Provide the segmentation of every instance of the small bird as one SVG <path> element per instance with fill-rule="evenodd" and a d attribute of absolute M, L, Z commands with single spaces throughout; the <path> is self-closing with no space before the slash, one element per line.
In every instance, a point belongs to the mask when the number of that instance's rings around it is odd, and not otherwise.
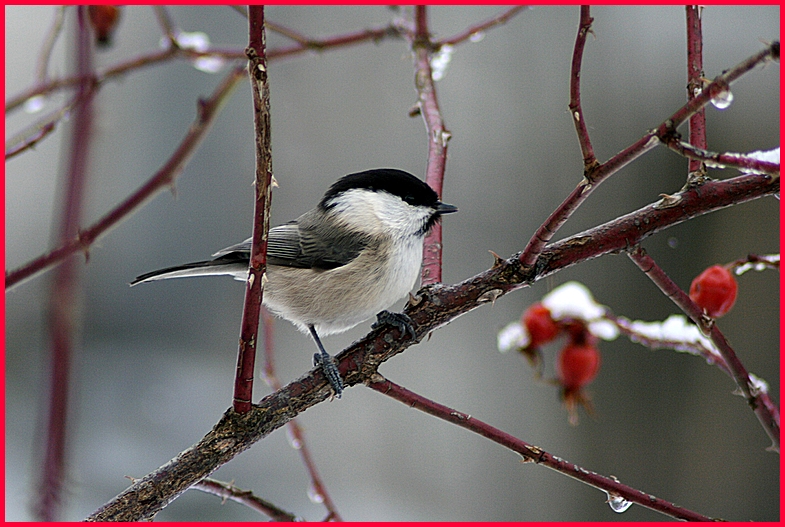
<path fill-rule="evenodd" d="M 263 304 L 273 313 L 291 322 L 302 332 L 311 334 L 319 351 L 314 357 L 314 365 L 321 367 L 336 396 L 341 397 L 343 383 L 333 359 L 325 350 L 319 337 L 345 331 L 377 314 L 377 321 L 373 326 L 389 323 L 414 336 L 411 319 L 402 313 L 390 313 L 385 309 L 408 294 L 416 282 L 422 262 L 423 239 L 441 216 L 458 210 L 455 206 L 440 202 L 434 189 L 413 175 L 397 169 L 381 168 L 345 175 L 330 187 L 316 207 L 290 222 L 270 229 L 268 239 L 266 281 L 263 293 Z M 230 275 L 239 280 L 247 280 L 251 246 L 251 238 L 216 252 L 212 259 L 167 268 L 139 275 L 130 285 L 171 278 L 212 275 Z"/>

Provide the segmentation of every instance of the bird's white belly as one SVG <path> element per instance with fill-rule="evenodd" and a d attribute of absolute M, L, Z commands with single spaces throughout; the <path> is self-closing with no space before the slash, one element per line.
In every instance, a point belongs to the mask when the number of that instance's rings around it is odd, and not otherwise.
<path fill-rule="evenodd" d="M 381 249 L 367 249 L 349 264 L 334 269 L 321 271 L 299 269 L 270 265 L 267 270 L 267 281 L 263 297 L 264 304 L 274 313 L 293 322 L 301 331 L 308 332 L 307 325 L 313 325 L 320 336 L 344 331 L 372 317 L 405 296 L 413 287 L 418 277 L 422 258 L 422 237 L 391 254 Z M 387 262 L 380 266 L 372 262 Z"/>

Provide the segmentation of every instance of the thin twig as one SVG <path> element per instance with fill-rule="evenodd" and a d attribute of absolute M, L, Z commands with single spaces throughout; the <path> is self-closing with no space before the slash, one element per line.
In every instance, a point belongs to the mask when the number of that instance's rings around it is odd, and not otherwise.
<path fill-rule="evenodd" d="M 92 82 L 86 81 L 81 90 L 68 102 L 58 110 L 54 111 L 44 118 L 34 123 L 12 138 L 8 140 L 5 146 L 5 159 L 8 160 L 25 151 L 34 147 L 47 136 L 53 132 L 56 128 L 58 123 L 67 115 L 79 104 L 87 98 L 92 98 L 96 87 Z"/>
<path fill-rule="evenodd" d="M 52 51 L 57 40 L 61 32 L 65 16 L 65 11 L 68 6 L 56 6 L 55 18 L 50 30 L 48 31 L 38 59 L 36 78 L 38 83 L 44 83 L 48 78 L 48 66 Z"/>
<path fill-rule="evenodd" d="M 254 369 L 261 307 L 267 259 L 267 243 L 270 219 L 270 208 L 272 196 L 272 171 L 270 118 L 270 95 L 268 81 L 268 64 L 266 54 L 266 42 L 264 26 L 264 5 L 250 5 L 248 9 L 249 32 L 248 61 L 248 71 L 251 82 L 255 137 L 256 156 L 254 211 L 250 260 L 241 325 L 233 402 L 234 410 L 240 414 L 250 411 L 253 392 Z"/>
<path fill-rule="evenodd" d="M 418 4 L 415 8 L 415 33 L 412 45 L 415 57 L 415 81 L 418 98 L 419 112 L 422 116 L 426 125 L 428 153 L 425 182 L 441 196 L 447 155 L 447 144 L 452 134 L 445 128 L 438 103 L 431 65 L 431 55 L 435 45 L 431 42 L 428 27 L 427 6 Z M 437 222 L 424 239 L 423 260 L 421 275 L 421 283 L 425 285 L 442 282 L 442 233 L 441 224 Z"/>
<path fill-rule="evenodd" d="M 50 268 L 77 251 L 87 251 L 94 242 L 160 191 L 165 188 L 173 185 L 175 179 L 182 171 L 208 132 L 220 111 L 239 81 L 246 76 L 245 66 L 239 66 L 227 75 L 208 99 L 200 101 L 196 118 L 178 147 L 162 168 L 137 190 L 97 222 L 50 252 L 42 255 L 14 270 L 6 274 L 6 290 Z"/>
<path fill-rule="evenodd" d="M 296 418 L 287 423 L 291 444 L 300 454 L 311 479 L 312 488 L 315 494 L 321 498 L 324 505 L 328 512 L 328 516 L 323 521 L 343 521 L 325 485 L 318 472 L 316 465 L 305 438 L 305 435 Z M 274 319 L 267 309 L 262 308 L 262 321 L 264 329 L 264 363 L 262 367 L 263 377 L 267 384 L 275 391 L 281 390 L 282 386 L 276 374 L 274 355 Z"/>
<path fill-rule="evenodd" d="M 176 38 L 174 24 L 165 6 L 161 5 L 154 5 L 152 7 L 159 25 L 170 46 L 175 48 L 179 46 Z"/>
<path fill-rule="evenodd" d="M 388 396 L 408 406 L 473 432 L 507 448 L 521 455 L 524 462 L 532 462 L 546 467 L 603 491 L 608 494 L 659 512 L 678 519 L 694 521 L 713 521 L 714 519 L 684 508 L 623 484 L 613 478 L 604 476 L 550 454 L 538 446 L 532 445 L 467 414 L 455 410 L 419 395 L 379 375 L 377 379 L 369 384 L 369 388 Z"/>
<path fill-rule="evenodd" d="M 473 25 L 467 28 L 463 31 L 451 37 L 435 41 L 437 46 L 446 45 L 456 45 L 471 39 L 487 30 L 499 25 L 503 24 L 523 10 L 529 8 L 529 6 L 523 5 L 514 6 L 495 16 L 479 23 Z"/>
<path fill-rule="evenodd" d="M 702 54 L 703 44 L 701 15 L 704 6 L 692 5 L 686 5 L 687 43 L 687 99 L 690 100 L 699 94 L 703 86 L 703 58 Z M 707 146 L 705 108 L 702 108 L 689 118 L 689 143 L 699 149 L 705 150 Z M 705 175 L 705 167 L 700 159 L 689 157 L 688 177 L 700 176 Z"/>
<path fill-rule="evenodd" d="M 94 81 L 98 86 L 139 68 L 160 64 L 175 58 L 191 60 L 196 58 L 208 56 L 221 57 L 228 60 L 246 59 L 245 50 L 213 47 L 201 52 L 190 49 L 185 49 L 170 45 L 167 49 L 154 51 L 119 63 L 96 75 Z M 300 43 L 275 49 L 268 50 L 267 57 L 269 61 L 285 58 L 316 50 L 331 50 L 367 42 L 378 42 L 386 38 L 401 38 L 402 29 L 393 25 L 383 27 L 365 29 L 322 39 L 309 39 L 306 44 Z M 9 113 L 21 107 L 24 102 L 33 97 L 76 86 L 84 81 L 77 76 L 49 80 L 42 84 L 37 84 L 10 98 L 5 104 L 5 111 Z"/>
<path fill-rule="evenodd" d="M 584 4 L 580 9 L 580 21 L 572 57 L 570 81 L 570 98 L 569 107 L 576 131 L 584 162 L 584 171 L 587 172 L 598 164 L 589 136 L 584 114 L 581 106 L 580 87 L 582 59 L 587 36 L 591 31 L 593 19 L 590 15 L 590 6 Z"/>
<path fill-rule="evenodd" d="M 778 177 L 780 173 L 780 164 L 760 160 L 745 154 L 731 153 L 727 152 L 723 153 L 712 152 L 698 148 L 688 143 L 682 141 L 676 136 L 670 136 L 665 138 L 664 143 L 668 148 L 691 160 L 696 160 L 710 167 L 735 168 L 741 171 L 752 172 L 767 174 L 773 177 Z"/>
<path fill-rule="evenodd" d="M 238 488 L 231 483 L 226 483 L 210 478 L 205 478 L 195 484 L 190 488 L 218 496 L 224 500 L 231 500 L 244 505 L 279 522 L 294 522 L 298 520 L 297 516 L 292 513 L 285 511 L 279 507 L 255 495 L 249 490 L 243 490 Z"/>
<path fill-rule="evenodd" d="M 719 94 L 728 89 L 730 84 L 759 65 L 779 58 L 779 41 L 770 44 L 762 50 L 716 78 L 696 97 L 689 101 L 656 128 L 650 131 L 637 141 L 620 152 L 607 161 L 590 170 L 572 192 L 547 219 L 535 233 L 520 256 L 521 264 L 526 265 L 533 265 L 545 245 L 598 185 L 633 161 L 661 143 L 667 143 L 676 133 L 677 128 Z"/>
<path fill-rule="evenodd" d="M 733 378 L 764 429 L 772 441 L 772 449 L 779 452 L 780 435 L 779 411 L 772 413 L 768 405 L 764 404 L 760 397 L 760 392 L 751 379 L 748 372 L 717 326 L 714 320 L 706 317 L 701 310 L 679 286 L 672 281 L 650 256 L 638 245 L 626 253 L 640 269 L 688 316 L 696 323 L 703 333 L 709 336 L 721 354 Z"/>

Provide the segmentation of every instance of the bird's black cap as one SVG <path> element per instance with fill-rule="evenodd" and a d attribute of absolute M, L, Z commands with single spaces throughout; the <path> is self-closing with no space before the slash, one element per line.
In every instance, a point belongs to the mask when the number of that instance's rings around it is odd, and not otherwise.
<path fill-rule="evenodd" d="M 424 206 L 436 208 L 439 206 L 438 196 L 434 190 L 424 182 L 408 172 L 390 168 L 378 168 L 347 175 L 335 182 L 328 190 L 320 202 L 320 206 L 325 209 L 330 208 L 331 199 L 343 192 L 353 189 L 365 189 L 373 191 L 383 191 L 398 196 L 408 204 L 416 206 Z"/>

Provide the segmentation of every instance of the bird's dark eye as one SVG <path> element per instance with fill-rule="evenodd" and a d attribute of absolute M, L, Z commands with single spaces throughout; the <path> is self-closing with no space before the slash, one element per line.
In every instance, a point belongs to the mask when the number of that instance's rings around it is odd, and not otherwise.
<path fill-rule="evenodd" d="M 403 197 L 403 199 L 407 204 L 411 205 L 415 205 L 415 197 L 412 195 L 407 195 Z"/>

